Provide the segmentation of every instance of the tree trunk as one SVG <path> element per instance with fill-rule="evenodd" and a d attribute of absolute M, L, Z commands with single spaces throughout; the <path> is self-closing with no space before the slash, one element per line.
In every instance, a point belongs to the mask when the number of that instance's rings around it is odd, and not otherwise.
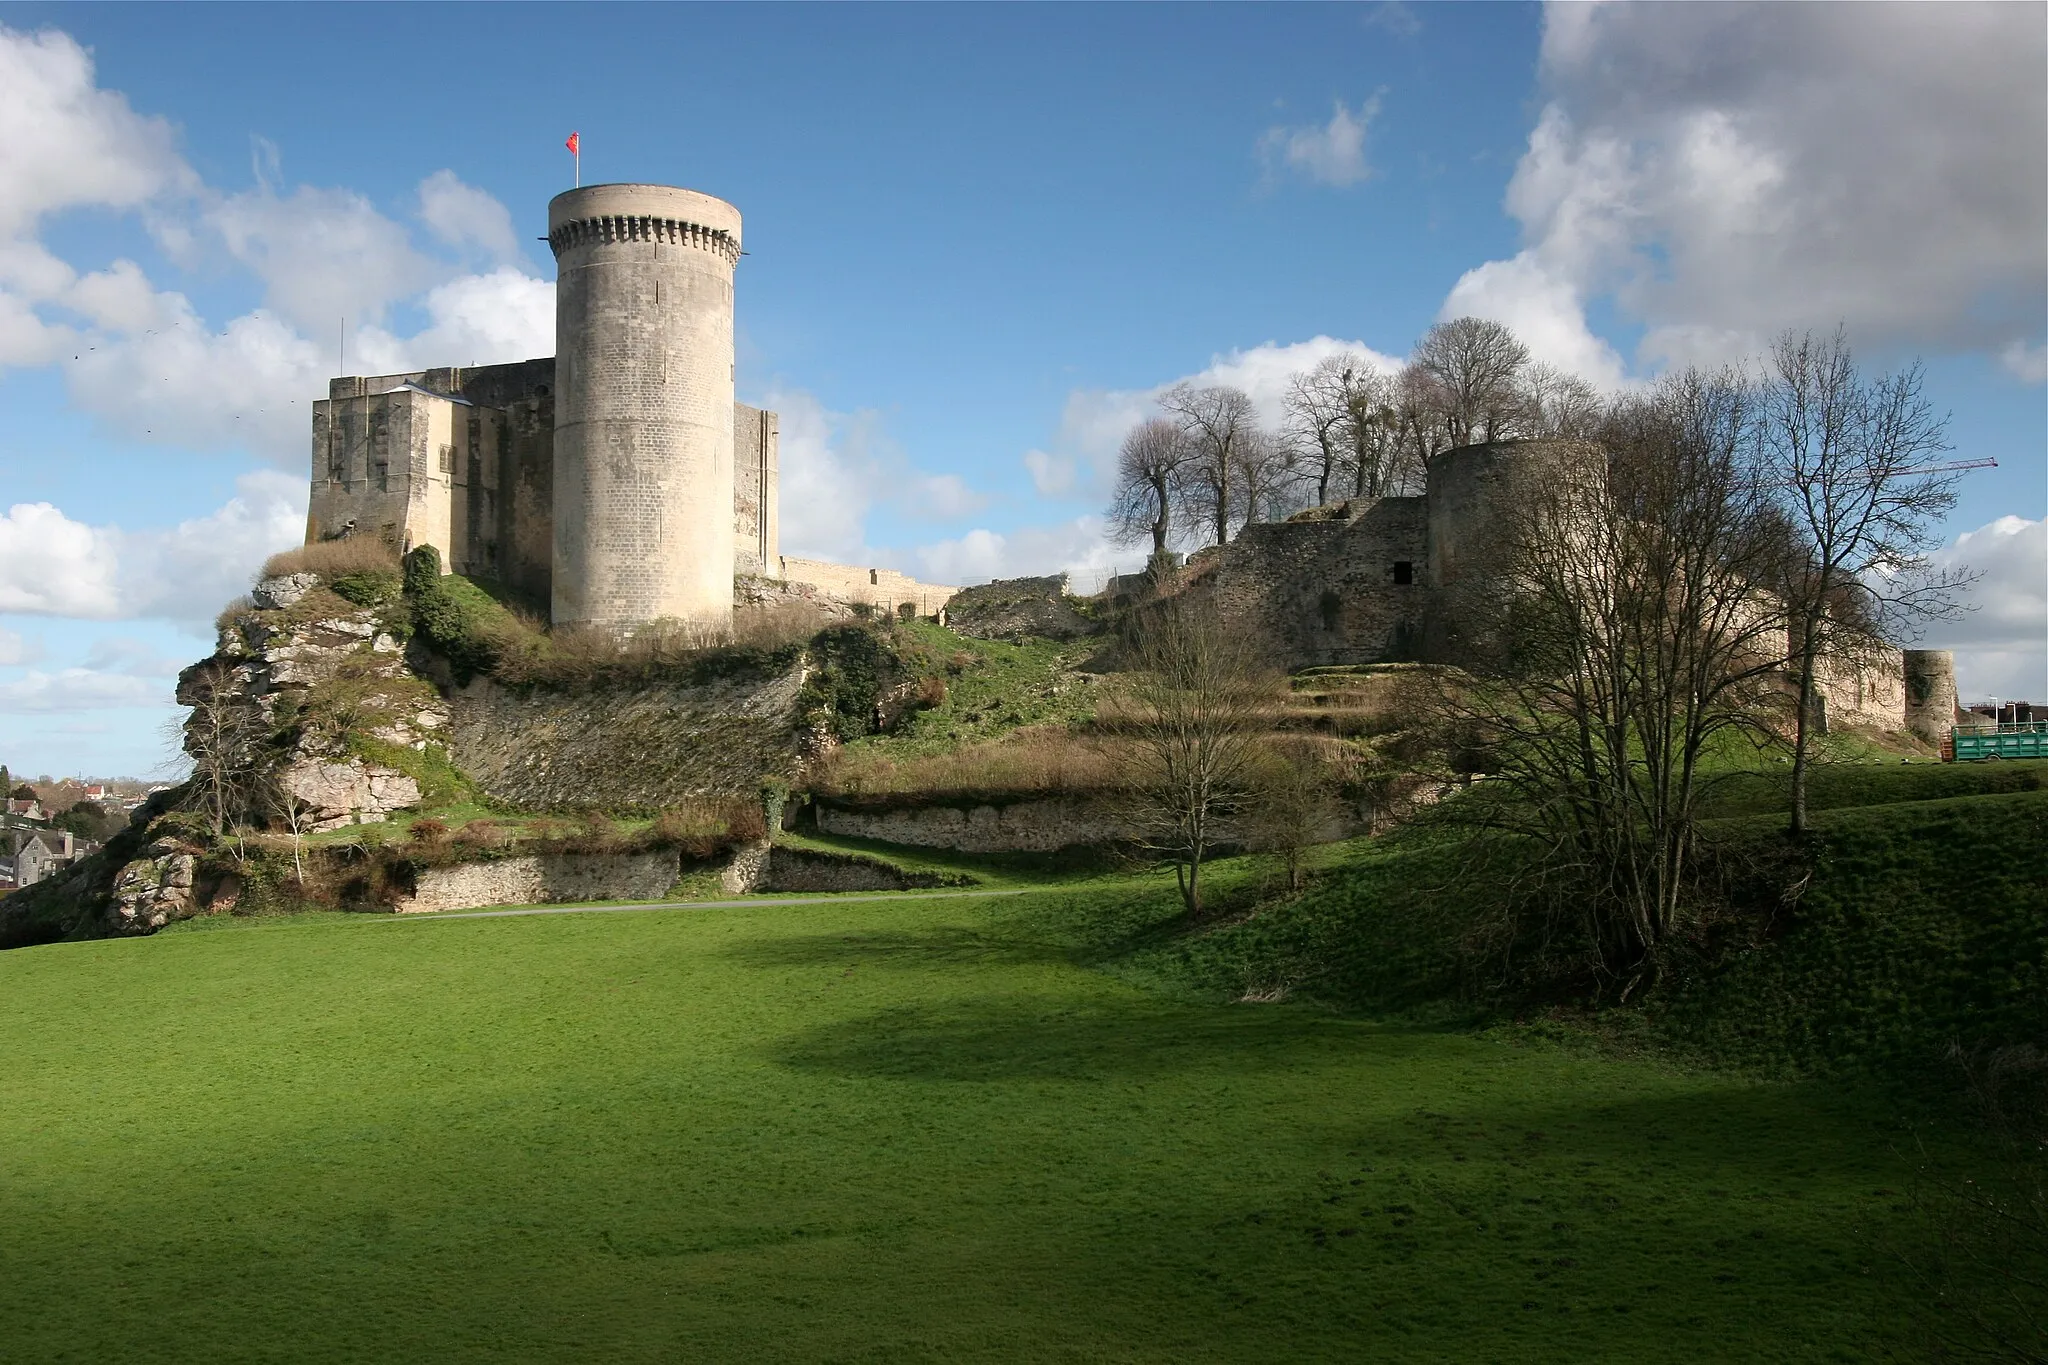
<path fill-rule="evenodd" d="M 1807 832 L 1806 787 L 1810 741 L 1809 727 L 1812 714 L 1817 668 L 1818 640 L 1815 620 L 1808 616 L 1801 648 L 1795 723 L 1795 746 L 1792 764 L 1789 831 L 1795 837 L 1803 837 Z"/>

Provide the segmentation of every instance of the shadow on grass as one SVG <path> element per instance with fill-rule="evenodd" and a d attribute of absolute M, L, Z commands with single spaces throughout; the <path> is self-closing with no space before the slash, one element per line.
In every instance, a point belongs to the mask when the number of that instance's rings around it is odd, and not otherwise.
<path fill-rule="evenodd" d="M 1179 1007 L 1153 1000 L 1071 1005 L 1056 999 L 982 1000 L 957 1004 L 935 1003 L 905 1006 L 791 1035 L 773 1046 L 774 1060 L 793 1069 L 848 1077 L 968 1082 L 1026 1079 L 1123 1080 L 1197 1070 L 1244 1072 L 1290 1069 L 1345 1060 L 1334 1043 L 1355 1038 L 1369 1027 L 1311 1011 L 1283 1008 Z M 1399 1047 L 1397 1032 L 1386 1030 L 1389 1046 Z"/>
<path fill-rule="evenodd" d="M 957 926 L 938 926 L 918 932 L 886 931 L 767 937 L 742 942 L 725 949 L 723 955 L 744 966 L 758 968 L 831 966 L 882 966 L 911 970 L 968 965 L 1014 965 L 1068 961 L 1070 953 L 1064 944 Z"/>

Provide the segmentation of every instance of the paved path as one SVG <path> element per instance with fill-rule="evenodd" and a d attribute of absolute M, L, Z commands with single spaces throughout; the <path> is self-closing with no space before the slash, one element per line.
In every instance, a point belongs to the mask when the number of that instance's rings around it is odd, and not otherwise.
<path fill-rule="evenodd" d="M 849 902 L 1006 896 L 1024 894 L 1038 888 L 1009 888 L 955 891 L 929 890 L 882 893 L 842 893 L 797 897 L 761 897 L 716 901 L 548 905 L 477 911 L 408 913 L 390 916 L 389 920 L 424 921 L 585 913 L 632 912 L 679 909 L 686 910 L 787 906 Z"/>

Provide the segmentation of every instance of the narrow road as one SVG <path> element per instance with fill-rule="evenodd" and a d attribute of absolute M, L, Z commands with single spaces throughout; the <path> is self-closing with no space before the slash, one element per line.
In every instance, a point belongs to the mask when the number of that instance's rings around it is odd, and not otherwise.
<path fill-rule="evenodd" d="M 1026 894 L 1039 888 L 1007 888 L 957 891 L 931 890 L 873 893 L 839 893 L 797 897 L 760 897 L 715 901 L 545 905 L 493 910 L 396 914 L 384 918 L 390 921 L 427 921 L 583 913 L 634 912 L 662 910 L 698 910 L 918 899 L 979 898 Z"/>

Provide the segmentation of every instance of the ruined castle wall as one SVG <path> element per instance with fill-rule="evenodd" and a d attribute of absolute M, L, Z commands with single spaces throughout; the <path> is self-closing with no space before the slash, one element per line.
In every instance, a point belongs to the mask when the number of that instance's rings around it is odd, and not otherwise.
<path fill-rule="evenodd" d="M 775 577 L 794 583 L 806 584 L 845 601 L 870 604 L 878 610 L 894 614 L 907 606 L 919 617 L 935 617 L 957 591 L 956 587 L 924 584 L 891 569 L 842 565 L 787 556 L 777 556 Z"/>
<path fill-rule="evenodd" d="M 1902 730 L 1907 724 L 1907 698 L 1903 651 L 1886 647 L 1868 650 L 1852 658 L 1824 659 L 1816 677 L 1816 687 L 1823 701 L 1825 721 L 1830 730 L 1844 726 L 1865 726 L 1890 731 Z"/>
<path fill-rule="evenodd" d="M 1287 668 L 1381 662 L 1413 657 L 1423 620 L 1426 511 L 1423 498 L 1354 499 L 1329 519 L 1250 524 L 1231 545 L 1199 553 L 1191 562 L 1190 590 L 1208 597 L 1226 623 L 1262 637 L 1274 652 L 1274 661 Z"/>
<path fill-rule="evenodd" d="M 734 558 L 735 573 L 767 575 L 779 559 L 779 417 L 774 413 L 736 403 L 734 410 Z"/>

